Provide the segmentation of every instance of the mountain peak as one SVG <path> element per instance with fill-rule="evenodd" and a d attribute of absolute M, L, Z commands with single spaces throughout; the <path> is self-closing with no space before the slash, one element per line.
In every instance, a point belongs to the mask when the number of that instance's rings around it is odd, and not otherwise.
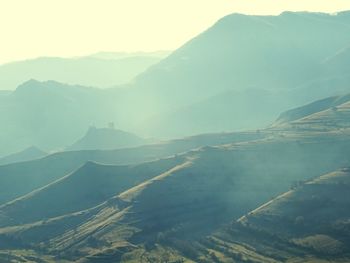
<path fill-rule="evenodd" d="M 31 146 L 21 151 L 4 157 L 0 159 L 0 165 L 18 162 L 22 162 L 32 160 L 41 158 L 47 155 L 48 154 L 35 146 Z"/>
<path fill-rule="evenodd" d="M 35 86 L 41 85 L 43 83 L 35 79 L 30 79 L 26 81 L 19 85 L 16 90 L 17 90 L 30 87 Z"/>
<path fill-rule="evenodd" d="M 116 129 L 109 123 L 109 127 L 103 128 L 96 128 L 95 126 L 91 126 L 83 137 L 67 149 L 72 150 L 97 150 L 95 149 L 104 150 L 132 147 L 139 146 L 146 143 L 145 139 L 141 138 L 136 135 L 122 130 Z"/>

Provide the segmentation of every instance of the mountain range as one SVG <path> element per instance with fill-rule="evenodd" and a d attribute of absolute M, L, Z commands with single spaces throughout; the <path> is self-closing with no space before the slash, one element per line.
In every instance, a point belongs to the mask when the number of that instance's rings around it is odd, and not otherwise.
<path fill-rule="evenodd" d="M 321 13 L 295 12 L 285 12 L 277 16 L 257 16 L 234 14 L 224 17 L 208 29 L 163 59 L 144 70 L 129 82 L 117 87 L 103 90 L 49 81 L 45 82 L 29 81 L 21 85 L 15 91 L 0 94 L 1 105 L 0 114 L 2 123 L 6 124 L 6 129 L 0 132 L 0 140 L 4 146 L 1 155 L 17 152 L 31 145 L 36 145 L 45 151 L 62 150 L 81 138 L 91 125 L 102 127 L 113 121 L 118 129 L 129 131 L 143 137 L 166 139 L 205 133 L 261 128 L 272 124 L 280 112 L 330 96 L 336 96 L 348 93 L 349 76 L 345 70 L 350 46 L 349 12 L 345 11 L 333 15 Z M 61 130 L 65 126 L 71 129 Z"/>
<path fill-rule="evenodd" d="M 105 88 L 125 84 L 152 65 L 157 63 L 162 59 L 166 57 L 170 52 L 165 51 L 163 52 L 149 52 L 127 53 L 105 52 L 100 52 L 89 56 L 69 58 L 51 57 L 42 57 L 0 65 L 0 90 L 15 90 L 20 85 L 30 79 L 36 79 L 41 81 L 56 80 L 56 81 L 73 85 L 81 85 Z"/>
<path fill-rule="evenodd" d="M 325 259 L 329 256 L 347 258 L 346 242 L 339 229 L 346 227 L 342 211 L 347 203 L 341 201 L 347 184 L 349 162 L 349 131 L 346 127 L 339 133 L 337 126 L 326 130 L 304 129 L 297 126 L 287 127 L 283 125 L 248 133 L 205 135 L 172 142 L 142 146 L 145 157 L 158 151 L 160 157 L 125 165 L 106 164 L 118 161 L 117 152 L 122 156 L 138 148 L 103 151 L 98 155 L 91 153 L 80 168 L 71 164 L 79 155 L 86 156 L 88 152 L 64 152 L 33 161 L 0 166 L 4 189 L 12 187 L 11 197 L 2 195 L 0 210 L 0 237 L 2 250 L 11 250 L 11 257 L 18 259 L 71 262 L 139 262 L 143 260 L 147 262 L 235 262 L 279 262 L 287 260 Z M 25 170 L 28 182 L 37 181 L 36 185 L 25 183 L 27 190 L 16 188 L 9 180 L 24 180 L 21 170 Z M 51 170 L 52 176 L 45 170 L 39 178 L 40 167 L 54 167 L 51 160 L 57 160 L 60 154 L 60 164 Z M 300 119 L 300 121 L 325 111 L 321 110 Z M 181 145 L 188 145 L 181 149 L 169 150 Z M 132 161 L 136 161 L 135 153 L 130 155 Z M 322 177 L 318 177 L 336 170 L 339 171 Z M 98 163 L 104 155 L 105 164 Z M 63 172 L 63 167 L 72 173 Z"/>
<path fill-rule="evenodd" d="M 30 80 L 20 85 L 13 91 L 0 91 L 0 121 L 4 127 L 0 130 L 0 155 L 9 155 L 0 160 L 0 262 L 77 262 L 84 263 L 107 262 L 198 262 L 202 263 L 267 262 L 350 262 L 349 214 L 350 150 L 350 98 L 348 64 L 350 41 L 350 11 L 333 14 L 298 12 L 285 12 L 277 16 L 259 16 L 234 14 L 224 17 L 207 30 L 147 69 L 127 83 L 106 89 L 61 83 L 53 80 L 47 81 Z M 101 60 L 128 59 L 128 54 L 98 53 L 90 57 Z M 23 150 L 32 145 L 44 150 L 31 149 Z"/>

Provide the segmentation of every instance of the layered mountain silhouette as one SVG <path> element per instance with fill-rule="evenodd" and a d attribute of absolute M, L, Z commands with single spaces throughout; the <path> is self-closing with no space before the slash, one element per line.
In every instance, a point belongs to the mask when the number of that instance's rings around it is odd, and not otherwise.
<path fill-rule="evenodd" d="M 107 96 L 105 91 L 100 89 L 66 85 L 54 81 L 42 82 L 34 80 L 30 80 L 21 85 L 13 92 L 0 97 L 2 107 L 0 118 L 5 128 L 0 131 L 0 140 L 2 147 L 0 154 L 4 154 L 21 150 L 29 145 L 34 145 L 46 151 L 59 150 L 72 144 L 84 135 L 89 126 L 93 124 L 100 126 L 106 126 L 108 122 L 117 121 L 111 117 L 115 115 L 112 106 L 114 104 L 112 96 Z"/>
<path fill-rule="evenodd" d="M 323 200 L 327 200 L 339 190 L 346 189 L 346 173 L 339 177 L 327 176 L 318 183 L 318 176 L 349 165 L 349 132 L 337 133 L 326 131 L 320 133 L 306 132 L 302 134 L 287 129 L 282 131 L 259 131 L 268 136 L 254 141 L 239 142 L 212 147 L 205 147 L 172 157 L 136 165 L 109 166 L 88 162 L 76 171 L 1 206 L 0 235 L 4 248 L 18 247 L 31 249 L 34 259 L 58 255 L 62 260 L 87 262 L 106 261 L 128 262 L 148 259 L 158 263 L 166 259 L 211 262 L 229 262 L 230 258 L 242 258 L 259 262 L 278 262 L 282 260 L 313 256 L 319 260 L 333 254 L 345 256 L 345 242 L 335 228 L 309 228 L 318 217 L 322 217 L 322 222 L 338 222 L 342 218 L 339 212 L 347 204 L 338 199 L 328 206 L 335 211 L 330 220 L 327 210 L 318 211 L 315 204 L 328 205 Z M 295 189 L 295 199 L 289 199 L 290 193 L 278 196 L 291 188 Z M 240 220 L 227 230 L 226 225 L 233 221 Z M 19 251 L 13 254 L 19 258 L 26 255 Z M 292 234 L 282 233 L 279 229 L 289 229 Z M 329 250 L 317 253 L 326 244 Z M 332 234 L 325 234 L 324 229 L 336 231 Z M 278 239 L 279 246 L 272 243 L 270 239 Z M 242 217 L 253 221 L 240 226 L 245 221 Z M 273 206 L 273 212 L 264 212 Z M 327 212 L 327 217 L 323 216 L 323 211 Z M 274 228 L 272 233 L 267 227 Z M 306 199 L 300 198 L 301 193 Z"/>
<path fill-rule="evenodd" d="M 2 104 L 1 113 L 1 120 L 7 128 L 0 133 L 0 140 L 4 145 L 2 155 L 18 151 L 29 145 L 36 145 L 46 151 L 64 149 L 82 137 L 91 124 L 101 128 L 110 122 L 115 122 L 120 130 L 127 130 L 143 137 L 172 138 L 204 133 L 260 128 L 272 124 L 281 112 L 326 97 L 349 93 L 349 76 L 346 70 L 346 57 L 350 43 L 349 20 L 349 12 L 341 12 L 335 15 L 303 12 L 285 12 L 278 16 L 254 16 L 233 14 L 223 18 L 207 30 L 140 74 L 129 83 L 116 88 L 100 90 L 78 86 L 71 86 L 54 82 L 26 82 L 11 93 L 3 93 L 0 98 Z M 45 104 L 45 113 L 37 109 Z M 71 129 L 61 129 L 67 126 Z"/>
<path fill-rule="evenodd" d="M 349 31 L 348 12 L 342 12 L 335 15 L 301 12 L 285 12 L 278 16 L 254 16 L 233 14 L 223 18 L 212 27 L 183 46 L 136 78 L 135 97 L 139 97 L 139 103 L 150 112 L 144 112 L 146 120 L 155 118 L 151 115 L 158 115 L 158 119 L 173 120 L 181 127 L 189 127 L 195 118 L 188 120 L 187 116 L 196 116 L 197 108 L 191 105 L 204 104 L 201 110 L 203 116 L 208 115 L 206 123 L 197 125 L 205 131 L 226 128 L 216 125 L 210 126 L 210 122 L 220 119 L 233 129 L 239 127 L 252 128 L 240 120 L 244 118 L 253 122 L 259 119 L 245 109 L 238 110 L 235 105 L 245 103 L 251 107 L 255 105 L 251 90 L 268 91 L 271 95 L 266 98 L 262 97 L 258 108 L 264 123 L 268 124 L 267 119 L 273 120 L 280 112 L 296 106 L 329 96 L 348 92 L 348 75 L 344 70 L 340 55 L 350 44 Z M 231 112 L 226 110 L 226 116 L 222 116 L 215 102 L 212 107 L 204 106 L 208 100 L 215 100 L 225 91 L 233 91 L 230 99 L 222 100 L 222 104 L 232 108 Z M 158 124 L 152 131 L 160 134 L 175 135 L 167 130 L 167 125 Z M 331 64 L 341 67 L 339 71 L 332 69 Z M 177 114 L 184 117 L 183 122 L 178 122 Z M 240 114 L 235 122 L 231 117 Z M 188 129 L 184 133 L 188 134 L 192 129 Z M 193 134 L 199 129 L 194 127 Z M 270 107 L 261 107 L 266 103 Z M 338 62 L 331 62 L 332 58 Z"/>
<path fill-rule="evenodd" d="M 32 147 L 27 148 L 22 151 L 4 157 L 0 159 L 0 165 L 8 164 L 13 163 L 19 162 L 30 161 L 36 159 L 41 158 L 49 154 L 41 150 L 34 146 L 30 146 Z"/>
<path fill-rule="evenodd" d="M 233 14 L 223 18 L 210 28 L 126 84 L 116 88 L 104 89 L 64 84 L 54 81 L 27 81 L 11 92 L 0 92 L 0 120 L 4 127 L 0 131 L 0 154 L 19 151 L 32 144 L 46 151 L 58 151 L 48 155 L 32 149 L 9 157 L 0 166 L 0 262 L 92 262 L 262 262 L 350 262 L 349 214 L 350 118 L 349 74 L 347 70 L 350 41 L 350 12 L 331 14 L 299 12 L 285 12 L 278 16 L 253 16 Z M 125 54 L 93 54 L 94 59 L 121 59 Z"/>
<path fill-rule="evenodd" d="M 130 53 L 99 52 L 90 56 L 73 58 L 43 57 L 29 60 L 21 61 L 0 65 L 0 89 L 14 90 L 22 83 L 30 79 L 36 79 L 42 81 L 55 80 L 59 82 L 77 85 L 94 86 L 104 88 L 124 84 L 130 81 L 136 76 L 152 65 L 157 63 L 171 52 Z"/>

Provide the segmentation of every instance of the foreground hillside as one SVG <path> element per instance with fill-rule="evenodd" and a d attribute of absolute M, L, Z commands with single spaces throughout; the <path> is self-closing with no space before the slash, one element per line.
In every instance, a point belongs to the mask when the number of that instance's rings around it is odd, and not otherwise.
<path fill-rule="evenodd" d="M 202 245 L 218 258 L 220 262 L 232 262 L 231 258 L 240 260 L 244 262 L 349 262 L 350 258 L 349 206 L 349 198 L 350 170 L 346 168 L 308 181 L 297 184 L 289 191 L 277 197 L 270 202 L 256 209 L 224 229 L 218 232 L 205 240 Z"/>
<path fill-rule="evenodd" d="M 321 174 L 350 165 L 348 157 L 350 146 L 349 134 L 331 133 L 309 133 L 302 136 L 290 133 L 250 142 L 234 143 L 216 147 L 206 147 L 164 160 L 144 164 L 140 166 L 108 167 L 93 164 L 89 164 L 73 174 L 30 194 L 1 206 L 0 237 L 3 251 L 11 250 L 14 256 L 26 256 L 19 249 L 29 249 L 40 258 L 53 257 L 58 260 L 89 262 L 139 262 L 143 260 L 147 262 L 164 262 L 165 258 L 177 262 L 184 260 L 196 262 L 211 262 L 220 255 L 213 249 L 206 248 L 205 237 L 214 233 L 224 225 L 243 216 L 278 195 L 286 191 L 297 182 L 311 179 Z M 63 189 L 74 187 L 76 178 L 79 178 L 79 191 L 75 191 L 73 195 L 62 195 Z M 93 184 L 105 182 L 104 177 L 111 188 L 101 185 L 102 191 L 93 190 Z M 75 202 L 86 194 L 90 197 L 83 202 Z M 263 263 L 266 255 L 256 252 Z M 102 197 L 94 196 L 93 192 L 106 194 Z M 165 162 L 166 166 L 161 167 L 160 162 Z M 66 202 L 73 204 L 65 207 Z M 101 180 L 94 182 L 99 176 Z"/>

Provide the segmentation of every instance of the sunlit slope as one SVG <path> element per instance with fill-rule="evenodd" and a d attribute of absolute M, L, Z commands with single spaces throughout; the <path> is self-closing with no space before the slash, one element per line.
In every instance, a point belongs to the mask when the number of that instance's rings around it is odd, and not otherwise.
<path fill-rule="evenodd" d="M 206 247 L 212 249 L 220 258 L 223 254 L 226 259 L 231 256 L 239 259 L 256 260 L 260 258 L 257 262 L 330 262 L 348 262 L 350 258 L 349 243 L 349 212 L 347 208 L 349 206 L 348 189 L 350 181 L 349 169 L 343 169 L 306 182 L 297 184 L 288 192 L 274 199 L 270 202 L 256 209 L 235 223 L 207 239 Z M 231 262 L 226 260 L 222 262 Z"/>
<path fill-rule="evenodd" d="M 62 178 L 15 200 L 1 206 L 0 207 L 1 214 L 0 219 L 0 225 L 4 226 L 9 225 L 15 225 L 28 223 L 72 213 L 92 207 L 119 193 L 139 184 L 168 170 L 180 163 L 181 158 L 160 160 L 153 163 L 148 163 L 132 166 L 120 166 L 104 165 L 91 162 L 87 162 L 81 168 Z"/>
<path fill-rule="evenodd" d="M 293 109 L 287 111 L 282 113 L 279 117 L 274 124 L 274 126 L 277 126 L 286 123 L 298 120 L 313 114 L 333 108 L 334 109 L 338 106 L 347 102 L 349 102 L 350 99 L 350 95 L 342 95 L 344 96 L 339 96 L 329 97 L 319 100 L 313 102 L 309 104 Z"/>
<path fill-rule="evenodd" d="M 105 151 L 94 150 L 88 151 L 73 151 L 56 153 L 41 159 L 25 162 L 0 166 L 0 203 L 6 202 L 44 186 L 70 173 L 78 168 L 88 161 L 92 161 L 105 164 L 134 164 L 154 160 L 187 151 L 199 147 L 209 145 L 217 145 L 235 142 L 254 140 L 266 137 L 269 133 L 259 132 L 245 132 L 241 133 L 229 133 L 200 135 L 177 140 L 133 148 Z"/>
<path fill-rule="evenodd" d="M 292 137 L 234 144 L 220 147 L 208 147 L 185 154 L 179 160 L 172 168 L 121 193 L 101 204 L 81 212 L 60 217 L 1 229 L 2 238 L 11 237 L 16 241 L 19 233 L 25 247 L 28 242 L 45 249 L 43 253 L 59 254 L 72 261 L 81 258 L 91 262 L 98 260 L 117 261 L 140 260 L 141 254 L 149 255 L 155 252 L 157 244 L 175 251 L 180 258 L 184 257 L 197 262 L 202 255 L 199 251 L 194 253 L 185 249 L 187 240 L 197 241 L 222 225 L 240 217 L 271 199 L 272 197 L 289 190 L 293 182 L 309 179 L 321 174 L 350 164 L 347 157 L 350 149 L 348 137 L 323 134 L 316 137 Z M 26 208 L 14 206 L 13 215 L 20 215 Z"/>
<path fill-rule="evenodd" d="M 349 128 L 350 128 L 350 108 L 349 95 L 339 97 L 333 97 L 318 101 L 308 105 L 283 113 L 273 126 L 273 128 L 292 129 L 302 132 L 303 131 L 336 131 L 341 132 Z"/>

